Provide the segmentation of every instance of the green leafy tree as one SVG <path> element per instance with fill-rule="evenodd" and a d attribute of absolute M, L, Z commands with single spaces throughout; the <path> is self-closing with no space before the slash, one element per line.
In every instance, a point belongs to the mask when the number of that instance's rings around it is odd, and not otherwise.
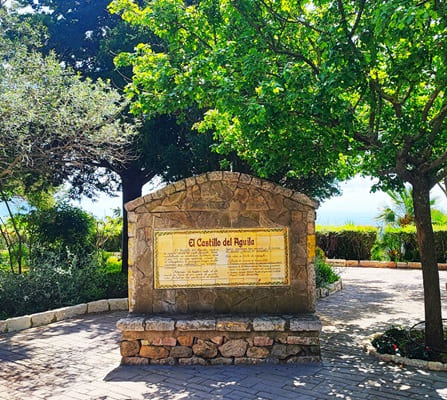
<path fill-rule="evenodd" d="M 163 41 L 145 26 L 133 26 L 126 23 L 118 16 L 110 14 L 106 11 L 108 0 L 78 2 L 71 0 L 21 0 L 21 4 L 32 7 L 36 13 L 31 17 L 47 27 L 48 35 L 43 51 L 53 50 L 62 60 L 84 76 L 94 79 L 98 78 L 109 79 L 115 87 L 122 89 L 129 82 L 132 72 L 130 67 L 116 69 L 113 60 L 114 56 L 123 51 L 132 51 L 140 42 L 149 42 L 152 47 L 162 51 L 167 50 Z M 169 182 L 207 171 L 225 168 L 245 172 L 252 172 L 251 168 L 237 157 L 232 149 L 228 149 L 230 154 L 222 155 L 211 150 L 217 146 L 211 132 L 200 135 L 190 129 L 202 114 L 192 106 L 182 118 L 177 118 L 177 113 L 165 113 L 148 118 L 144 118 L 130 147 L 139 156 L 124 163 L 111 163 L 106 160 L 97 163 L 97 167 L 102 167 L 114 172 L 119 178 L 123 197 L 123 227 L 122 248 L 123 270 L 127 270 L 127 214 L 124 208 L 125 203 L 141 196 L 142 186 L 158 175 Z M 339 193 L 334 174 L 324 177 L 316 172 L 297 177 L 286 168 L 270 177 L 287 186 L 299 189 L 314 197 L 323 198 Z M 98 186 L 95 172 L 90 170 L 71 179 L 77 194 L 93 194 L 86 187 L 86 183 L 93 181 L 97 186 L 91 185 L 93 189 Z M 114 188 L 113 175 L 107 175 L 107 179 L 103 178 L 100 189 Z M 51 9 L 51 13 L 44 13 L 44 7 Z"/>
<path fill-rule="evenodd" d="M 379 178 L 381 188 L 400 188 L 406 182 L 412 186 L 415 220 L 423 271 L 427 345 L 437 348 L 444 347 L 439 282 L 430 212 L 430 189 L 447 175 L 447 102 L 445 91 L 447 80 L 447 7 L 444 1 L 394 0 L 355 1 L 347 0 L 324 0 L 316 1 L 287 0 L 279 2 L 268 0 L 203 0 L 195 4 L 178 0 L 154 0 L 142 8 L 130 0 L 114 0 L 110 7 L 127 21 L 150 29 L 167 44 L 164 51 L 142 43 L 134 53 L 119 56 L 118 63 L 133 66 L 133 82 L 128 91 L 134 111 L 150 116 L 160 113 L 184 111 L 193 106 L 207 111 L 199 129 L 214 129 L 226 148 L 233 148 L 263 176 L 268 176 L 286 167 L 296 175 L 319 171 L 322 176 L 332 173 L 341 178 L 355 171 Z"/>

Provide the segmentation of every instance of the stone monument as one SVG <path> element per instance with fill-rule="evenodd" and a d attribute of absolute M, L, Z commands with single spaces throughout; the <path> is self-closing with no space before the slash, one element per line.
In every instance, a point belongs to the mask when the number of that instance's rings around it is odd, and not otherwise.
<path fill-rule="evenodd" d="M 182 180 L 127 204 L 129 232 L 129 316 L 117 323 L 122 332 L 121 351 L 123 364 L 204 364 L 251 364 L 263 362 L 304 362 L 320 360 L 319 334 L 322 325 L 314 314 L 316 301 L 314 266 L 315 240 L 314 227 L 316 202 L 302 194 L 245 174 L 229 172 L 212 172 Z"/>

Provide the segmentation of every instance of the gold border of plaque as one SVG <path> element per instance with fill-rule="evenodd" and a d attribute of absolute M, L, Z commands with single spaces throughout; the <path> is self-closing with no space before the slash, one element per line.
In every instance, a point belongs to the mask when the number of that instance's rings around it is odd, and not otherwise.
<path fill-rule="evenodd" d="M 280 228 L 248 228 L 238 229 L 230 228 L 224 229 L 154 230 L 154 289 L 195 288 L 226 287 L 272 287 L 288 286 L 290 281 L 288 227 Z"/>

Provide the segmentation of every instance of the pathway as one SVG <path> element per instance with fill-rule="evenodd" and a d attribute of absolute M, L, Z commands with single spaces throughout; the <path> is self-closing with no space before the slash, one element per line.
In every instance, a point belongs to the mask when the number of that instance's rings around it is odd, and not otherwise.
<path fill-rule="evenodd" d="M 217 367 L 169 367 L 163 366 L 121 367 L 118 346 L 119 334 L 114 323 L 126 313 L 118 312 L 86 316 L 20 332 L 0 336 L 0 400 L 54 399 L 73 400 L 164 399 L 366 399 L 447 399 L 447 373 L 405 368 L 381 362 L 363 353 L 359 344 L 362 338 L 393 323 L 410 323 L 423 318 L 421 272 L 412 270 L 347 269 L 342 272 L 345 290 L 319 301 L 318 312 L 323 322 L 322 349 L 324 360 L 321 364 L 285 366 L 274 365 Z M 445 315 L 447 315 L 447 295 L 445 290 L 446 272 L 440 273 Z"/>

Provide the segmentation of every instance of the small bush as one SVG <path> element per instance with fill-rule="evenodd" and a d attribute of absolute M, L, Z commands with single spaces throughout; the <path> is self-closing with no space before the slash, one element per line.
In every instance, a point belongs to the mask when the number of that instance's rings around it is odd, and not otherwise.
<path fill-rule="evenodd" d="M 80 267 L 88 264 L 96 251 L 95 240 L 95 222 L 94 218 L 84 211 L 80 209 L 64 203 L 54 207 L 43 210 L 38 209 L 30 212 L 28 216 L 28 227 L 30 247 L 30 254 L 29 258 L 30 266 L 38 265 L 45 262 L 49 254 L 56 254 L 61 265 Z"/>
<path fill-rule="evenodd" d="M 377 237 L 377 228 L 369 226 L 364 226 L 346 225 L 339 227 L 333 227 L 329 226 L 325 227 L 317 226 L 317 231 L 316 236 L 317 246 L 321 248 L 328 258 L 336 258 L 358 260 L 367 260 L 371 259 L 371 252 Z"/>
<path fill-rule="evenodd" d="M 325 262 L 325 256 L 323 251 L 319 248 L 316 249 L 315 264 L 315 270 L 316 286 L 317 288 L 326 287 L 330 284 L 335 282 L 339 280 L 340 276 L 334 271 L 333 267 Z"/>
<path fill-rule="evenodd" d="M 64 306 L 77 304 L 100 299 L 122 297 L 127 297 L 127 275 L 120 273 L 108 273 L 105 268 L 99 268 L 94 264 L 80 268 L 66 267 L 62 268 L 55 265 L 54 260 L 34 268 L 23 274 L 14 274 L 8 271 L 0 271 L 0 319 L 39 312 Z"/>
<path fill-rule="evenodd" d="M 396 355 L 409 358 L 426 360 L 431 361 L 441 361 L 445 362 L 446 356 L 445 354 L 440 354 L 431 350 L 425 344 L 425 335 L 424 330 L 412 331 L 411 339 L 408 330 L 401 327 L 392 327 L 384 332 L 383 334 L 377 336 L 372 340 L 371 344 L 376 348 L 378 353 Z"/>

